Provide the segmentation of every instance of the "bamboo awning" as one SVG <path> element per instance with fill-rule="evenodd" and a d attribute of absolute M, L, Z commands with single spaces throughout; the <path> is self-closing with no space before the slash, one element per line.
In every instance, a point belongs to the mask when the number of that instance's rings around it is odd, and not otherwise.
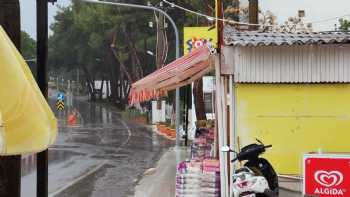
<path fill-rule="evenodd" d="M 153 99 L 157 99 L 161 97 L 166 95 L 167 91 L 169 91 L 189 84 L 203 76 L 213 70 L 213 67 L 211 63 L 211 54 L 210 49 L 206 46 L 204 46 L 182 57 L 159 69 L 140 80 L 132 84 L 132 87 L 129 94 L 129 101 L 130 105 L 137 103 L 148 101 Z"/>

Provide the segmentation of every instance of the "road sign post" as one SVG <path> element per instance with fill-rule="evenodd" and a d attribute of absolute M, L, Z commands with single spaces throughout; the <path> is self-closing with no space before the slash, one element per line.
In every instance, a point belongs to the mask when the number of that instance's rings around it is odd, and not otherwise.
<path fill-rule="evenodd" d="M 64 110 L 65 106 L 65 98 L 66 98 L 64 94 L 61 92 L 59 92 L 57 96 L 56 105 L 57 110 L 61 111 Z"/>
<path fill-rule="evenodd" d="M 350 155 L 324 154 L 309 154 L 304 156 L 304 194 L 308 196 L 329 197 L 345 197 L 350 196 Z"/>

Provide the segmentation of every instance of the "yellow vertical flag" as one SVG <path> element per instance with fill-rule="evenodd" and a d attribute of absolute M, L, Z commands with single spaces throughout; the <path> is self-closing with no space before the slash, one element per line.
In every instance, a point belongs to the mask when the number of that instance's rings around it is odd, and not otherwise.
<path fill-rule="evenodd" d="M 54 143 L 57 133 L 57 121 L 47 102 L 43 96 L 32 75 L 30 69 L 21 55 L 11 41 L 1 26 L 0 27 L 0 113 L 0 155 L 15 155 L 29 153 L 39 152 L 46 149 L 50 144 Z"/>

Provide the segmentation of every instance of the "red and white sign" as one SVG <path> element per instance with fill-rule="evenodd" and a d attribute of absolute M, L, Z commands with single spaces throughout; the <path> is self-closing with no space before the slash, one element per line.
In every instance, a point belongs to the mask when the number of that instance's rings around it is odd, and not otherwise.
<path fill-rule="evenodd" d="M 344 156 L 328 154 L 327 155 L 315 154 L 316 155 L 310 154 L 304 156 L 304 194 L 312 196 L 325 197 L 350 197 L 350 156 Z"/>

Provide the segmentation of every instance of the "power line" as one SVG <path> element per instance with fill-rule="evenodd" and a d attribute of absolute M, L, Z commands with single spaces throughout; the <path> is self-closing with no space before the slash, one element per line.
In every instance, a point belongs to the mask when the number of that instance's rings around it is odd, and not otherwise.
<path fill-rule="evenodd" d="M 253 26 L 264 26 L 266 27 L 271 26 L 271 27 L 274 25 L 258 24 L 254 24 L 250 23 L 240 22 L 234 20 L 218 18 L 213 16 L 211 16 L 195 11 L 191 10 L 173 3 L 166 0 L 163 0 L 163 2 L 164 2 L 170 5 L 170 6 L 175 7 L 177 8 L 193 14 L 204 17 L 211 21 L 215 20 L 220 21 L 226 22 L 232 24 L 242 25 Z"/>
<path fill-rule="evenodd" d="M 344 15 L 330 18 L 320 20 L 309 22 L 307 22 L 313 24 L 317 23 L 321 23 L 330 21 L 343 18 L 347 16 L 350 16 L 350 14 L 346 14 L 348 15 Z"/>
<path fill-rule="evenodd" d="M 255 26 L 259 26 L 272 27 L 275 25 L 258 24 L 246 23 L 228 19 L 217 18 L 213 16 L 211 16 L 195 11 L 189 9 L 178 5 L 167 0 L 163 0 L 163 1 L 173 7 L 175 7 L 177 8 L 196 15 L 204 17 L 211 21 L 216 20 L 226 22 L 232 24 L 242 25 Z M 350 14 L 346 14 L 348 15 L 344 15 L 320 20 L 308 22 L 304 22 L 304 23 L 309 24 L 313 24 L 327 22 L 333 20 L 339 19 L 348 16 L 350 16 Z"/>

